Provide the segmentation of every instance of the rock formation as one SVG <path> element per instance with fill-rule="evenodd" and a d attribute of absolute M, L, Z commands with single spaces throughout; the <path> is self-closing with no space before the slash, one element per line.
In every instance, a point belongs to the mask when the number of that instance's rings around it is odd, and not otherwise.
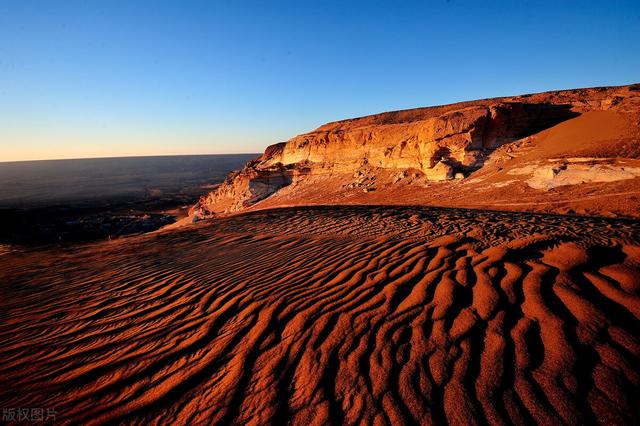
<path fill-rule="evenodd" d="M 269 146 L 261 157 L 248 163 L 243 170 L 230 174 L 226 181 L 206 196 L 192 209 L 192 214 L 206 216 L 214 213 L 237 211 L 248 207 L 293 183 L 301 183 L 313 176 L 327 176 L 344 181 L 344 188 L 362 188 L 364 192 L 376 190 L 376 181 L 383 186 L 405 183 L 410 175 L 424 182 L 444 182 L 463 178 L 483 167 L 493 152 L 504 145 L 521 143 L 547 129 L 591 111 L 613 110 L 621 114 L 637 114 L 640 109 L 640 86 L 628 86 L 570 90 L 466 102 L 449 105 L 384 113 L 326 124 L 311 132 L 297 136 L 288 141 Z"/>

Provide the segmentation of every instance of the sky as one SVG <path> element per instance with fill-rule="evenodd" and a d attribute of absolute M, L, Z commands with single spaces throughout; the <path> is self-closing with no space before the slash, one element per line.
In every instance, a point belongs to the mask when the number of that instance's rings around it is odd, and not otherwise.
<path fill-rule="evenodd" d="M 230 1 L 116 1 L 56 1 L 0 0 L 0 161 L 150 155 L 262 152 L 266 146 L 311 130 L 326 122 L 386 111 L 566 88 L 640 83 L 640 1 L 446 1 Z"/>

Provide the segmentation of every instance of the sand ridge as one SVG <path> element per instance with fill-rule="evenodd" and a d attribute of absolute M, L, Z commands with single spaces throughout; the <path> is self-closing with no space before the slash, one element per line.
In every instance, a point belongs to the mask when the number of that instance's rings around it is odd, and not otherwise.
<path fill-rule="evenodd" d="M 267 210 L 218 219 L 154 234 L 59 250 L 40 249 L 0 255 L 0 405 L 56 407 L 60 423 L 213 424 L 390 424 L 529 424 L 631 423 L 638 418 L 640 302 L 640 222 L 631 220 L 415 207 L 339 206 Z"/>

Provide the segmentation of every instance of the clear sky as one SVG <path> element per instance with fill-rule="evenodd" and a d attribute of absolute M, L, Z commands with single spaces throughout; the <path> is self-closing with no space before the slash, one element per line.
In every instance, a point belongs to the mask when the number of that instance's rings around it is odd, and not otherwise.
<path fill-rule="evenodd" d="M 113 0 L 75 1 L 0 0 L 0 161 L 134 155 L 260 152 L 268 145 L 312 129 L 328 121 L 380 112 L 481 98 L 566 88 L 626 84 L 640 81 L 640 1 L 443 1 L 253 1 L 119 1 Z"/>

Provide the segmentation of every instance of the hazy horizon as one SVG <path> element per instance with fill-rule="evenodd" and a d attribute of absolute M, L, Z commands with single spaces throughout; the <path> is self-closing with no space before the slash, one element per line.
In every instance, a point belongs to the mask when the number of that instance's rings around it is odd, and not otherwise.
<path fill-rule="evenodd" d="M 593 2 L 577 5 L 547 1 L 534 4 L 506 2 L 480 3 L 446 0 L 395 4 L 363 2 L 330 2 L 302 4 L 296 2 L 224 4 L 191 1 L 178 4 L 158 4 L 151 1 L 95 3 L 70 1 L 52 3 L 6 2 L 0 8 L 0 162 L 166 155 L 207 155 L 262 152 L 267 146 L 312 130 L 327 122 L 389 111 L 453 103 L 460 101 L 582 87 L 625 85 L 638 82 L 640 55 L 634 54 L 640 41 L 640 5 L 636 2 Z"/>
<path fill-rule="evenodd" d="M 117 155 L 101 157 L 82 157 L 60 158 L 45 158 L 37 159 L 15 160 L 0 160 L 0 164 L 13 163 L 43 162 L 52 161 L 63 161 L 86 160 L 103 160 L 116 159 L 139 158 L 168 157 L 195 157 L 218 156 L 250 155 L 260 155 L 260 152 L 231 152 L 227 153 L 205 153 L 183 154 L 160 154 L 138 155 Z"/>
<path fill-rule="evenodd" d="M 238 169 L 255 157 L 254 153 L 239 154 L 183 155 L 121 157 L 0 162 L 0 208 L 26 208 L 51 206 L 57 203 L 68 206 L 77 203 L 87 203 L 96 205 L 114 203 L 125 198 L 137 200 L 152 199 L 180 199 L 186 194 L 192 194 L 191 198 L 187 197 L 185 203 L 191 202 L 204 192 L 201 186 L 221 182 L 230 171 Z"/>

